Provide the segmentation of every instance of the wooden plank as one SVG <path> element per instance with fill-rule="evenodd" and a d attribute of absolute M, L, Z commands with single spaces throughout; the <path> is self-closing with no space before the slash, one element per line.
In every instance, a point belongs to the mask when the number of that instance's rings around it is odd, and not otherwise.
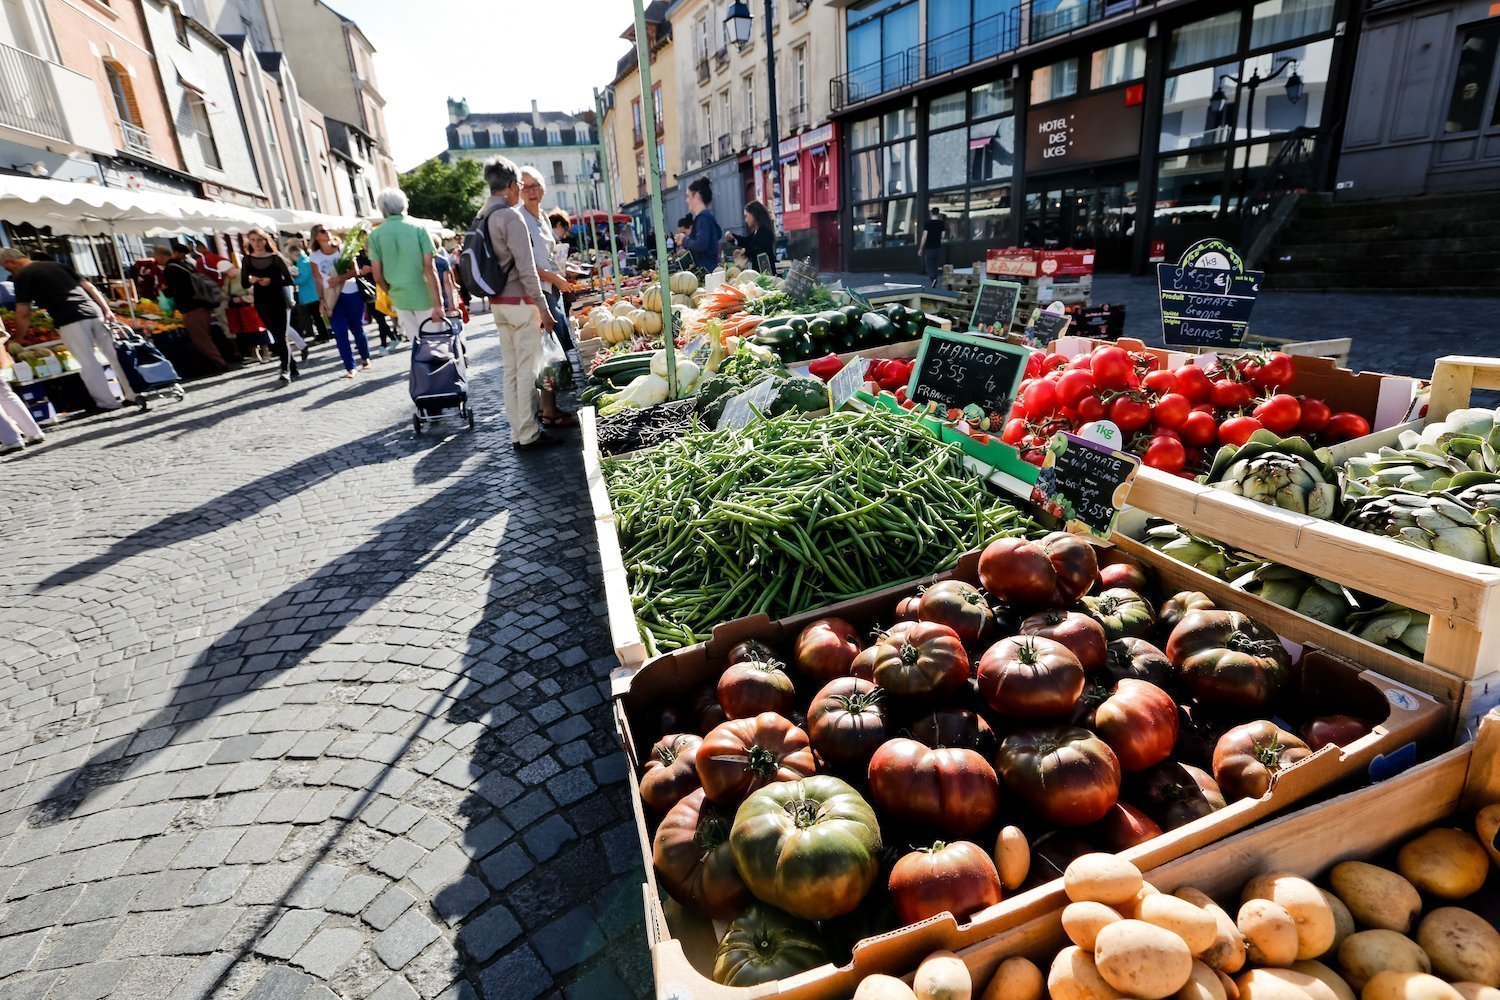
<path fill-rule="evenodd" d="M 1500 359 L 1471 356 L 1446 356 L 1438 359 L 1435 364 L 1430 393 L 1427 419 L 1429 423 L 1442 420 L 1455 410 L 1469 406 L 1473 389 L 1500 389 Z"/>

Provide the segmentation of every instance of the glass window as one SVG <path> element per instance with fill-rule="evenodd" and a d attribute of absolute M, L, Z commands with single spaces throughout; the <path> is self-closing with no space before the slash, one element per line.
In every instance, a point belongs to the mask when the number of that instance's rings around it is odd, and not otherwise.
<path fill-rule="evenodd" d="M 1209 152 L 1162 158 L 1159 164 L 1154 219 L 1158 225 L 1180 225 L 1188 221 L 1212 218 L 1218 214 L 1224 182 L 1224 152 Z"/>
<path fill-rule="evenodd" d="M 960 190 L 944 194 L 934 194 L 929 199 L 929 211 L 935 209 L 942 213 L 945 228 L 944 235 L 947 240 L 969 239 L 966 205 L 966 191 Z"/>
<path fill-rule="evenodd" d="M 973 126 L 969 132 L 969 176 L 972 183 L 981 183 L 1011 179 L 1014 167 L 1014 117 L 1009 116 Z"/>
<path fill-rule="evenodd" d="M 916 114 L 914 109 L 908 107 L 887 113 L 884 117 L 884 140 L 888 142 L 898 139 L 914 136 L 916 131 Z"/>
<path fill-rule="evenodd" d="M 884 224 L 883 201 L 870 204 L 855 206 L 853 211 L 852 236 L 854 249 L 867 249 L 880 247 L 883 243 Z"/>
<path fill-rule="evenodd" d="M 881 36 L 879 19 L 849 29 L 847 38 L 851 99 L 856 99 L 865 94 L 880 93 L 879 65 L 881 58 L 880 40 Z"/>
<path fill-rule="evenodd" d="M 1202 68 L 1167 77 L 1164 85 L 1161 129 L 1158 148 L 1163 151 L 1187 149 L 1229 141 L 1228 117 L 1229 107 L 1215 115 L 1211 108 L 1212 98 L 1222 75 L 1237 73 L 1240 64 L 1231 62 Z M 1226 101 L 1233 101 L 1233 84 L 1224 81 Z"/>
<path fill-rule="evenodd" d="M 848 14 L 847 40 L 849 73 L 848 86 L 850 100 L 859 100 L 906 85 L 914 79 L 919 67 L 908 65 L 907 52 L 921 41 L 918 4 L 912 0 L 898 5 L 898 0 L 876 0 L 872 3 L 851 8 Z"/>
<path fill-rule="evenodd" d="M 1319 123 L 1328 86 L 1333 42 L 1331 38 L 1306 45 L 1283 49 L 1247 59 L 1239 78 L 1248 79 L 1258 72 L 1262 78 L 1267 78 L 1289 60 L 1294 64 L 1279 77 L 1257 88 L 1252 108 L 1248 88 L 1240 88 L 1240 110 L 1238 114 L 1236 139 L 1254 139 L 1291 131 L 1301 127 L 1313 127 Z M 1302 78 L 1302 93 L 1298 101 L 1293 104 L 1285 85 L 1294 72 Z M 1226 94 L 1233 97 L 1233 92 L 1226 89 Z M 1247 122 L 1246 115 L 1254 116 Z"/>
<path fill-rule="evenodd" d="M 946 56 L 940 59 L 941 67 L 932 71 L 937 72 L 966 64 L 967 59 L 968 29 L 971 19 L 970 0 L 927 0 L 927 40 L 930 62 L 935 49 L 950 52 L 954 58 L 950 60 Z M 954 45 L 947 45 L 944 41 L 952 41 Z"/>
<path fill-rule="evenodd" d="M 1145 39 L 1136 39 L 1093 52 L 1091 63 L 1090 86 L 1096 90 L 1143 78 L 1145 70 Z"/>
<path fill-rule="evenodd" d="M 1037 104 L 1070 96 L 1077 92 L 1079 62 L 1077 58 L 1072 58 L 1039 68 L 1033 74 L 1031 86 L 1031 104 Z"/>
<path fill-rule="evenodd" d="M 1448 134 L 1477 131 L 1483 118 L 1483 109 L 1488 96 L 1500 45 L 1500 23 L 1472 29 L 1464 33 L 1455 67 L 1453 87 L 1443 131 Z M 1500 124 L 1500 100 L 1489 124 Z"/>
<path fill-rule="evenodd" d="M 887 202 L 885 241 L 885 245 L 892 246 L 915 245 L 916 240 L 915 225 L 915 198 L 905 198 Z"/>
<path fill-rule="evenodd" d="M 882 44 L 881 51 L 883 59 L 898 62 L 897 57 L 904 56 L 908 49 L 919 44 L 922 40 L 920 36 L 918 4 L 914 2 L 899 8 L 893 9 L 882 17 Z M 903 70 L 901 84 L 906 83 Z M 887 87 L 892 86 L 887 78 Z"/>
<path fill-rule="evenodd" d="M 878 118 L 871 118 L 851 123 L 849 130 L 849 138 L 850 148 L 855 149 L 865 148 L 880 143 L 880 122 Z"/>
<path fill-rule="evenodd" d="M 997 114 L 1010 113 L 1014 107 L 1014 81 L 1010 79 L 1002 79 L 972 89 L 972 118 L 977 120 Z"/>
<path fill-rule="evenodd" d="M 1255 6 L 1252 16 L 1250 44 L 1252 48 L 1328 31 L 1332 24 L 1334 0 L 1266 0 Z"/>
<path fill-rule="evenodd" d="M 1176 69 L 1229 55 L 1238 49 L 1240 11 L 1231 11 L 1183 26 L 1172 32 L 1169 50 L 1169 69 Z"/>
<path fill-rule="evenodd" d="M 880 197 L 884 192 L 881 152 L 878 148 L 853 154 L 851 161 L 851 192 L 853 200 L 863 200 Z"/>
<path fill-rule="evenodd" d="M 932 189 L 966 184 L 967 176 L 967 152 L 966 147 L 967 131 L 964 127 L 930 134 L 928 140 L 928 186 Z"/>
<path fill-rule="evenodd" d="M 187 104 L 202 159 L 206 166 L 216 169 L 222 169 L 222 163 L 212 128 L 211 120 L 204 99 L 201 95 L 190 92 L 187 96 Z M 472 133 L 465 133 L 464 137 L 468 138 L 472 145 Z"/>
<path fill-rule="evenodd" d="M 916 144 L 913 139 L 884 147 L 884 194 L 893 196 L 912 194 L 917 190 L 916 177 Z"/>
<path fill-rule="evenodd" d="M 853 24 L 864 20 L 892 8 L 903 0 L 866 0 L 866 2 L 850 5 L 848 16 L 849 23 Z"/>
<path fill-rule="evenodd" d="M 801 211 L 803 200 L 800 165 L 800 158 L 793 158 L 782 163 L 782 178 L 785 210 L 789 212 Z"/>
<path fill-rule="evenodd" d="M 1102 8 L 1103 4 L 1080 3 L 1075 0 L 1033 0 L 1031 22 L 1031 36 L 1033 40 L 1045 38 L 1068 31 L 1086 23 L 1091 9 L 1097 6 Z"/>
<path fill-rule="evenodd" d="M 1010 239 L 1010 212 L 1011 190 L 1009 185 L 975 190 L 970 191 L 969 211 L 970 239 L 990 242 Z"/>
<path fill-rule="evenodd" d="M 966 94 L 962 92 L 935 99 L 929 104 L 928 119 L 929 129 L 938 129 L 961 123 L 966 119 Z"/>

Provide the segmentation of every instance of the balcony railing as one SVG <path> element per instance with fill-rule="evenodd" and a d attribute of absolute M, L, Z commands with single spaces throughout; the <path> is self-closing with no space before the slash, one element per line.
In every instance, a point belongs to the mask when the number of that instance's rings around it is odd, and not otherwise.
<path fill-rule="evenodd" d="M 708 59 L 706 57 L 699 60 L 696 65 L 697 75 L 697 82 L 704 85 L 710 81 L 710 68 Z"/>
<path fill-rule="evenodd" d="M 148 157 L 153 157 L 153 148 L 150 134 L 133 123 L 121 119 L 117 122 L 124 149 L 137 155 Z"/>
<path fill-rule="evenodd" d="M 1030 41 L 1038 41 L 1073 30 L 1102 19 L 1108 13 L 1135 7 L 1135 3 L 1108 2 L 1104 0 L 1086 0 L 1086 2 L 1053 10 L 1032 10 L 1030 22 Z"/>
<path fill-rule="evenodd" d="M 808 105 L 805 102 L 792 105 L 788 110 L 787 117 L 787 128 L 796 128 L 804 126 L 808 123 Z"/>
<path fill-rule="evenodd" d="M 0 124 L 13 128 L 63 141 L 69 138 L 57 97 L 48 63 L 39 57 L 8 45 L 0 44 L 0 80 L 6 81 L 0 88 Z"/>
<path fill-rule="evenodd" d="M 740 146 L 744 149 L 749 149 L 757 145 L 756 128 L 752 126 L 741 131 L 740 138 Z"/>
<path fill-rule="evenodd" d="M 700 164 L 705 165 L 713 161 L 713 146 L 711 142 L 700 147 Z"/>
<path fill-rule="evenodd" d="M 917 47 L 919 65 L 924 67 L 926 77 L 935 77 L 992 57 L 1019 47 L 1021 36 L 1021 15 L 1019 9 L 998 14 L 975 22 L 969 26 L 950 33 L 930 39 Z"/>
<path fill-rule="evenodd" d="M 720 159 L 725 158 L 731 155 L 732 150 L 731 137 L 727 134 L 717 137 L 717 152 Z"/>

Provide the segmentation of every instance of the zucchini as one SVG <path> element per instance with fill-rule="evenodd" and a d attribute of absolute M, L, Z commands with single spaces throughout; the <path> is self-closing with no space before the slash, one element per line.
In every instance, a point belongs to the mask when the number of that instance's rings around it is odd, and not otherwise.
<path fill-rule="evenodd" d="M 758 327 L 752 338 L 753 342 L 757 344 L 779 350 L 791 342 L 796 333 L 789 325 L 774 326 L 769 329 L 763 324 Z"/>
<path fill-rule="evenodd" d="M 899 303 L 892 303 L 887 305 L 883 311 L 895 324 L 900 325 L 906 322 L 908 315 L 908 309 Z"/>
<path fill-rule="evenodd" d="M 828 319 L 822 316 L 815 316 L 808 324 L 808 336 L 814 345 L 822 345 L 827 343 L 832 335 L 832 326 Z"/>
<path fill-rule="evenodd" d="M 927 316 L 924 310 L 918 309 L 908 311 L 908 325 L 913 335 L 920 337 L 925 330 L 928 324 Z"/>
<path fill-rule="evenodd" d="M 615 380 L 628 373 L 637 375 L 649 370 L 651 357 L 656 352 L 638 352 L 619 356 L 603 362 L 590 373 L 594 378 Z"/>
<path fill-rule="evenodd" d="M 831 310 L 819 314 L 819 318 L 825 320 L 834 333 L 842 332 L 849 325 L 849 319 L 842 311 L 836 310 Z"/>
<path fill-rule="evenodd" d="M 871 311 L 865 313 L 861 316 L 860 325 L 865 335 L 865 340 L 879 340 L 887 342 L 895 341 L 896 335 L 896 328 L 891 318 L 878 312 Z"/>
<path fill-rule="evenodd" d="M 808 334 L 808 320 L 803 316 L 793 316 L 787 325 L 792 330 L 795 335 L 801 336 Z"/>

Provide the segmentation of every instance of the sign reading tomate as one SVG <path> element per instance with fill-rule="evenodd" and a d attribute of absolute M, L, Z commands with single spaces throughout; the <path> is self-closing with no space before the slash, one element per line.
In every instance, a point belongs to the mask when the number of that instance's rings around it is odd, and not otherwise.
<path fill-rule="evenodd" d="M 1130 104 L 1125 89 L 1114 89 L 1074 100 L 1048 104 L 1030 111 L 1027 116 L 1026 151 L 1026 171 L 1048 171 L 1060 168 L 1137 156 L 1140 150 L 1144 105 L 1139 103 Z"/>

